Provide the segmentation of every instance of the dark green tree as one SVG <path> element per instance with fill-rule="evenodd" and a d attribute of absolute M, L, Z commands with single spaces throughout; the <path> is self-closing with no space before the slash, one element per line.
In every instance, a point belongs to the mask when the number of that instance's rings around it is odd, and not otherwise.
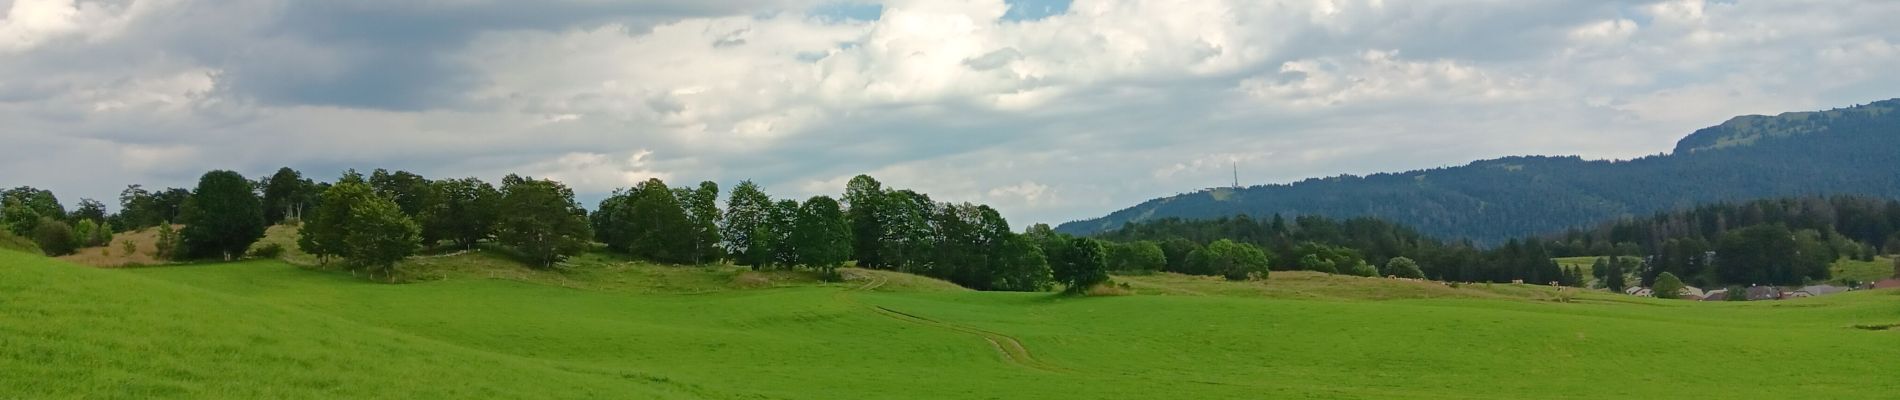
<path fill-rule="evenodd" d="M 180 234 L 184 256 L 190 258 L 208 258 L 221 257 L 225 260 L 231 260 L 244 254 L 253 243 L 262 238 L 266 228 L 259 199 L 254 194 L 251 182 L 236 172 L 220 170 L 204 174 L 181 212 L 180 222 L 185 225 Z"/>
<path fill-rule="evenodd" d="M 1424 279 L 1423 273 L 1417 262 L 1412 259 L 1404 257 L 1394 257 L 1388 261 L 1383 272 L 1386 276 L 1393 276 L 1401 278 L 1418 279 Z"/>
<path fill-rule="evenodd" d="M 103 203 L 89 198 L 81 198 L 79 207 L 73 211 L 68 220 L 75 224 L 82 220 L 92 220 L 95 224 L 107 222 L 107 213 Z"/>
<path fill-rule="evenodd" d="M 261 200 L 266 223 L 272 225 L 300 217 L 302 209 L 308 205 L 303 202 L 312 198 L 305 193 L 314 185 L 303 177 L 301 173 L 288 167 L 283 167 L 267 178 L 263 184 Z"/>
<path fill-rule="evenodd" d="M 632 255 L 654 261 L 669 263 L 693 263 L 695 227 L 691 224 L 674 191 L 659 179 L 651 179 L 624 193 L 624 205 L 615 208 L 613 222 L 625 225 L 614 230 L 625 234 L 611 236 L 618 242 L 609 242 L 609 247 L 621 249 Z M 605 212 L 610 208 L 604 204 L 601 208 Z"/>
<path fill-rule="evenodd" d="M 502 213 L 497 222 L 497 241 L 515 250 L 528 262 L 539 268 L 548 269 L 567 257 L 585 250 L 592 235 L 586 211 L 575 201 L 573 191 L 557 181 L 526 178 L 511 174 L 503 179 L 500 190 L 502 195 L 500 206 Z"/>
<path fill-rule="evenodd" d="M 889 269 L 879 253 L 884 249 L 881 242 L 883 234 L 886 230 L 882 219 L 888 212 L 885 205 L 887 198 L 881 183 L 867 175 L 858 175 L 847 183 L 843 200 L 849 206 L 848 218 L 852 235 L 854 257 L 859 267 L 878 269 Z"/>
<path fill-rule="evenodd" d="M 1256 277 L 1264 279 L 1269 275 L 1269 257 L 1263 250 L 1253 245 L 1222 239 L 1211 244 L 1195 253 L 1191 253 L 1188 258 L 1193 270 L 1204 271 L 1222 276 L 1230 280 L 1246 280 Z"/>
<path fill-rule="evenodd" d="M 719 187 L 715 182 L 703 181 L 696 188 L 680 191 L 679 201 L 686 212 L 687 222 L 690 227 L 690 263 L 701 264 L 718 261 L 722 256 L 720 247 L 721 233 L 719 224 L 723 215 L 718 205 Z"/>
<path fill-rule="evenodd" d="M 375 169 L 369 177 L 368 182 L 377 195 L 390 199 L 398 205 L 404 214 L 412 218 L 418 218 L 432 201 L 430 197 L 433 193 L 433 188 L 429 180 L 419 175 L 405 171 L 390 172 L 384 169 Z"/>
<path fill-rule="evenodd" d="M 1110 271 L 1149 272 L 1161 270 L 1166 266 L 1167 261 L 1165 252 L 1158 243 L 1151 241 L 1138 241 L 1127 243 L 1113 243 L 1104 245 L 1108 252 Z"/>
<path fill-rule="evenodd" d="M 1188 270 L 1187 263 L 1189 254 L 1202 247 L 1198 244 L 1180 237 L 1173 237 L 1159 243 L 1167 263 L 1162 270 L 1184 274 Z"/>
<path fill-rule="evenodd" d="M 41 219 L 34 227 L 32 238 L 44 253 L 49 256 L 60 256 L 72 254 L 78 249 L 79 245 L 74 229 L 63 221 L 49 217 L 41 217 Z"/>
<path fill-rule="evenodd" d="M 380 196 L 369 196 L 352 206 L 344 239 L 344 256 L 351 264 L 368 270 L 373 278 L 379 272 L 388 280 L 394 281 L 395 266 L 397 262 L 411 255 L 421 247 L 420 227 L 407 216 L 394 201 Z"/>
<path fill-rule="evenodd" d="M 1086 292 L 1089 288 L 1108 280 L 1105 251 L 1099 241 L 1087 238 L 1074 238 L 1052 249 L 1045 249 L 1046 252 L 1054 253 L 1048 258 L 1054 280 L 1064 285 L 1066 293 L 1077 294 Z"/>
<path fill-rule="evenodd" d="M 763 265 L 770 264 L 769 252 L 752 251 L 757 247 L 757 240 L 753 234 L 762 230 L 774 205 L 772 199 L 751 181 L 743 181 L 734 187 L 728 199 L 724 220 L 721 229 L 727 252 L 738 264 L 757 267 Z"/>
<path fill-rule="evenodd" d="M 1620 293 L 1625 291 L 1627 284 L 1626 279 L 1627 270 L 1624 268 L 1628 265 L 1620 258 L 1611 260 L 1606 263 L 1607 267 L 1605 271 L 1604 285 L 1609 290 Z"/>
<path fill-rule="evenodd" d="M 11 189 L 0 191 L 0 206 L 18 205 L 32 210 L 37 216 L 63 220 L 69 216 L 63 205 L 51 191 L 27 186 L 22 186 Z"/>
<path fill-rule="evenodd" d="M 465 249 L 471 249 L 479 242 L 493 236 L 496 222 L 502 213 L 500 208 L 501 192 L 492 185 L 477 178 L 469 178 L 432 181 L 432 201 L 419 221 L 423 228 L 422 239 L 424 243 L 432 243 L 439 240 L 450 240 Z"/>
<path fill-rule="evenodd" d="M 347 251 L 346 240 L 353 212 L 357 205 L 377 196 L 374 191 L 363 179 L 361 175 L 352 170 L 346 172 L 336 183 L 325 189 L 315 207 L 310 214 L 306 215 L 299 232 L 298 246 L 305 252 L 318 257 L 320 263 L 328 263 L 332 258 L 344 256 Z"/>
<path fill-rule="evenodd" d="M 835 270 L 852 256 L 850 231 L 837 201 L 827 196 L 814 196 L 806 201 L 799 207 L 790 239 L 796 249 L 797 264 L 812 268 L 827 276 L 835 276 Z"/>

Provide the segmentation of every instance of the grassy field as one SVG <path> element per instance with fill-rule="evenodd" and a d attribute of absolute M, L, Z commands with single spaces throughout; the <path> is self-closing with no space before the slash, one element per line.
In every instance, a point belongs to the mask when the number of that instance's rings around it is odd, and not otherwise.
<path fill-rule="evenodd" d="M 820 282 L 798 273 L 757 273 L 731 267 L 662 267 L 592 255 L 567 273 L 527 272 L 479 251 L 417 260 L 410 267 L 434 277 L 426 282 L 394 285 L 271 261 L 101 271 L 22 253 L 0 251 L 0 393 L 21 397 L 506 398 L 1351 398 L 1384 399 L 1508 398 L 1573 399 L 1720 396 L 1887 398 L 1900 390 L 1900 332 L 1853 328 L 1900 323 L 1900 292 L 1863 292 L 1783 302 L 1713 303 L 1656 300 L 1601 293 L 1576 293 L 1574 302 L 1556 302 L 1555 288 L 1520 285 L 1461 285 L 1279 273 L 1269 282 L 1236 283 L 1176 275 L 1118 277 L 1133 295 L 1094 297 L 964 291 L 933 280 L 881 271 L 847 270 L 847 282 Z"/>

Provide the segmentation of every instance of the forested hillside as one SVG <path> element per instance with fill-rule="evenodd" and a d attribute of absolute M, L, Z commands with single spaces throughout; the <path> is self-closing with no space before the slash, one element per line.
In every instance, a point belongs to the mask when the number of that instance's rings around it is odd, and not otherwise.
<path fill-rule="evenodd" d="M 1170 218 L 1202 219 L 1236 215 L 1317 215 L 1337 218 L 1376 217 L 1409 226 L 1434 237 L 1471 239 L 1480 244 L 1497 245 L 1509 238 L 1553 232 L 1609 220 L 1717 202 L 1809 195 L 1855 194 L 1887 198 L 1900 197 L 1900 103 L 1897 98 L 1845 109 L 1766 116 L 1738 117 L 1722 125 L 1700 130 L 1680 141 L 1674 153 L 1621 161 L 1595 161 L 1572 157 L 1514 157 L 1474 162 L 1470 165 L 1397 173 L 1310 179 L 1290 184 L 1216 189 L 1152 200 L 1098 219 L 1065 223 L 1057 230 L 1074 234 L 1095 234 L 1119 228 L 1125 223 Z"/>

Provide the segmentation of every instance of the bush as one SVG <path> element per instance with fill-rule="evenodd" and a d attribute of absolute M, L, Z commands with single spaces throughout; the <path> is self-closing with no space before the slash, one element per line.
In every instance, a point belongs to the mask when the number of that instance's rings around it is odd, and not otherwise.
<path fill-rule="evenodd" d="M 36 243 L 47 256 L 61 256 L 74 253 L 79 244 L 75 238 L 73 228 L 65 223 L 51 218 L 42 217 L 35 227 L 33 237 Z"/>
<path fill-rule="evenodd" d="M 1358 262 L 1347 268 L 1343 272 L 1350 275 L 1365 277 L 1373 277 L 1378 275 L 1378 272 L 1376 268 L 1364 262 Z"/>
<path fill-rule="evenodd" d="M 1412 259 L 1404 257 L 1395 257 L 1389 260 L 1384 271 L 1385 275 L 1393 276 L 1401 278 L 1420 279 L 1424 278 L 1422 271 L 1418 264 Z"/>
<path fill-rule="evenodd" d="M 1679 297 L 1679 292 L 1684 289 L 1684 285 L 1682 281 L 1672 273 L 1668 272 L 1663 272 L 1656 278 L 1652 288 L 1653 296 L 1657 298 L 1670 299 L 1675 299 Z"/>
<path fill-rule="evenodd" d="M 281 244 L 275 243 L 267 243 L 253 248 L 250 252 L 250 256 L 254 258 L 269 259 L 276 259 L 283 255 L 285 249 Z"/>

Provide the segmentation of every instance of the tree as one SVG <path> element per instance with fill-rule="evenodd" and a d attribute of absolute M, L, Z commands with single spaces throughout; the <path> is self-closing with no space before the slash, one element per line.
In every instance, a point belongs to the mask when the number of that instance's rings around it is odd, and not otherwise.
<path fill-rule="evenodd" d="M 128 230 L 134 230 L 157 225 L 163 221 L 157 210 L 153 194 L 143 189 L 141 185 L 134 184 L 126 187 L 119 195 L 119 200 L 121 207 L 117 216 L 117 225 Z"/>
<path fill-rule="evenodd" d="M 796 250 L 797 263 L 814 269 L 829 277 L 835 274 L 835 270 L 852 256 L 850 230 L 837 201 L 827 196 L 813 196 L 799 207 L 790 239 Z"/>
<path fill-rule="evenodd" d="M 404 214 L 417 219 L 432 201 L 433 188 L 429 180 L 419 175 L 405 171 L 390 172 L 384 169 L 375 169 L 368 179 L 368 183 L 374 190 L 377 195 L 390 199 L 396 203 Z"/>
<path fill-rule="evenodd" d="M 1619 256 L 1616 260 L 1607 261 L 1606 266 L 1604 282 L 1605 287 L 1614 292 L 1623 292 L 1627 286 L 1625 264 Z"/>
<path fill-rule="evenodd" d="M 45 254 L 49 256 L 61 256 L 75 253 L 79 244 L 75 238 L 74 229 L 63 221 L 49 217 L 41 217 L 40 221 L 34 225 L 33 239 Z"/>
<path fill-rule="evenodd" d="M 1135 241 L 1137 242 L 1111 244 L 1107 246 L 1109 268 L 1113 271 L 1131 271 L 1131 272 L 1160 270 L 1166 267 L 1167 261 L 1165 252 L 1158 243 L 1150 241 Z"/>
<path fill-rule="evenodd" d="M 770 266 L 790 267 L 797 264 L 797 243 L 792 240 L 793 229 L 797 223 L 800 207 L 797 200 L 778 200 L 767 210 L 766 219 L 752 235 L 754 250 L 762 262 L 754 265 L 754 270 Z"/>
<path fill-rule="evenodd" d="M 867 175 L 858 175 L 847 183 L 843 200 L 849 207 L 848 216 L 853 244 L 854 257 L 860 267 L 878 269 L 887 268 L 886 263 L 879 253 L 883 250 L 880 241 L 885 228 L 882 218 L 889 212 L 885 211 L 887 198 L 880 182 Z"/>
<path fill-rule="evenodd" d="M 73 211 L 68 220 L 76 224 L 81 220 L 93 220 L 95 224 L 107 221 L 107 213 L 103 204 L 96 200 L 89 198 L 81 198 L 79 207 Z"/>
<path fill-rule="evenodd" d="M 1042 249 L 1034 240 L 1022 235 L 1009 235 L 1007 239 L 998 244 L 998 249 L 993 252 L 991 271 L 993 275 L 990 289 L 1004 291 L 1041 291 L 1047 289 L 1052 278 L 1051 268 Z"/>
<path fill-rule="evenodd" d="M 1666 272 L 1659 274 L 1651 288 L 1654 297 L 1665 299 L 1675 299 L 1679 297 L 1680 293 L 1685 287 L 1684 283 L 1676 276 L 1672 273 Z"/>
<path fill-rule="evenodd" d="M 1797 264 L 1798 245 L 1792 232 L 1782 225 L 1758 225 L 1728 232 L 1718 242 L 1716 248 L 1717 256 L 1716 271 L 1720 282 L 1738 284 L 1799 284 L 1793 267 Z"/>
<path fill-rule="evenodd" d="M 769 264 L 769 258 L 755 250 L 758 246 L 754 233 L 761 230 L 773 205 L 772 199 L 751 181 L 741 181 L 733 190 L 728 200 L 724 222 L 721 228 L 727 251 L 738 264 L 757 267 L 764 264 Z"/>
<path fill-rule="evenodd" d="M 0 213 L 0 224 L 4 224 L 9 231 L 18 236 L 26 237 L 32 235 L 42 218 L 40 214 L 24 204 L 11 203 L 4 206 L 4 211 Z"/>
<path fill-rule="evenodd" d="M 574 199 L 572 190 L 558 182 L 526 178 L 511 174 L 503 179 L 501 189 L 502 197 L 500 205 L 503 212 L 497 223 L 497 239 L 501 243 L 512 248 L 530 263 L 541 268 L 551 268 L 558 262 L 585 249 L 592 234 L 589 226 L 587 214 Z"/>
<path fill-rule="evenodd" d="M 1411 279 L 1424 279 L 1423 273 L 1416 261 L 1406 257 L 1394 257 L 1388 261 L 1383 272 L 1385 275 Z"/>
<path fill-rule="evenodd" d="M 306 205 L 302 202 L 308 197 L 303 194 L 312 185 L 308 180 L 304 179 L 300 172 L 288 167 L 282 167 L 265 180 L 262 186 L 262 197 L 261 202 L 266 223 L 272 225 L 278 224 L 290 219 L 301 218 L 301 212 Z"/>
<path fill-rule="evenodd" d="M 1221 239 L 1189 255 L 1188 259 L 1192 269 L 1222 276 L 1230 280 L 1246 280 L 1254 277 L 1265 278 L 1269 275 L 1270 258 L 1265 252 L 1256 246 L 1225 239 Z"/>
<path fill-rule="evenodd" d="M 420 227 L 401 211 L 400 207 L 392 200 L 379 196 L 370 196 L 352 205 L 344 239 L 344 256 L 350 263 L 370 270 L 372 278 L 379 271 L 389 280 L 394 281 L 395 263 L 407 257 L 420 248 Z"/>
<path fill-rule="evenodd" d="M 1322 257 L 1320 254 L 1307 254 L 1300 259 L 1299 265 L 1303 270 L 1313 271 L 1334 274 L 1338 273 L 1335 262 L 1333 260 Z"/>
<path fill-rule="evenodd" d="M 598 234 L 597 238 L 611 249 L 653 261 L 668 263 L 694 263 L 694 237 L 696 232 L 673 190 L 658 179 L 649 179 L 634 188 L 619 192 L 603 201 L 591 219 Z"/>
<path fill-rule="evenodd" d="M 347 235 L 352 224 L 353 212 L 357 205 L 376 197 L 371 187 L 363 180 L 361 175 L 352 170 L 346 172 L 337 182 L 323 191 L 312 215 L 308 215 L 302 225 L 299 234 L 298 245 L 305 252 L 318 257 L 320 263 L 326 263 L 333 257 L 343 257 L 347 251 Z"/>
<path fill-rule="evenodd" d="M 1065 285 L 1065 293 L 1076 294 L 1083 293 L 1093 286 L 1105 282 L 1109 279 L 1107 272 L 1103 246 L 1097 240 L 1086 238 L 1073 238 L 1047 251 L 1054 253 L 1048 258 L 1054 280 Z"/>
<path fill-rule="evenodd" d="M 258 199 L 253 193 L 251 182 L 234 171 L 217 170 L 204 174 L 185 205 L 180 217 L 185 227 L 180 233 L 185 256 L 192 258 L 208 258 L 221 256 L 225 260 L 231 260 L 242 254 L 255 242 L 263 236 L 265 228 L 261 206 Z"/>
<path fill-rule="evenodd" d="M 1900 256 L 1900 233 L 1896 233 L 1888 238 L 1884 246 L 1884 254 Z"/>
<path fill-rule="evenodd" d="M 76 223 L 70 225 L 70 233 L 73 239 L 73 245 L 77 248 L 89 247 L 93 245 L 92 241 L 96 232 L 100 227 L 94 220 L 88 219 L 76 219 Z"/>
<path fill-rule="evenodd" d="M 114 236 L 114 226 L 109 222 L 104 222 L 98 225 L 98 229 L 94 230 L 91 237 L 84 239 L 90 242 L 91 246 L 109 246 Z"/>
<path fill-rule="evenodd" d="M 37 216 L 58 219 L 67 218 L 67 213 L 62 204 L 51 191 L 24 186 L 11 189 L 0 191 L 0 206 L 18 205 L 32 210 Z"/>
<path fill-rule="evenodd" d="M 161 260 L 172 260 L 177 255 L 180 245 L 177 231 L 174 229 L 169 221 L 164 221 L 157 225 L 154 257 Z"/>
<path fill-rule="evenodd" d="M 477 178 L 471 178 L 441 180 L 432 182 L 432 201 L 423 213 L 420 220 L 423 230 L 423 243 L 430 243 L 440 240 L 450 240 L 465 249 L 472 249 L 479 241 L 489 238 L 494 232 L 496 221 L 501 212 L 499 208 L 501 193 L 492 185 Z"/>
<path fill-rule="evenodd" d="M 1377 268 L 1362 260 L 1355 262 L 1341 272 L 1348 275 L 1366 277 L 1377 277 L 1379 272 Z"/>
<path fill-rule="evenodd" d="M 682 191 L 679 201 L 686 212 L 687 220 L 691 232 L 690 239 L 690 258 L 692 263 L 701 264 L 716 261 L 721 257 L 719 245 L 721 240 L 719 224 L 722 214 L 717 202 L 719 195 L 719 187 L 715 182 L 703 181 L 694 189 Z"/>
<path fill-rule="evenodd" d="M 1185 273 L 1187 268 L 1187 260 L 1190 253 L 1201 248 L 1201 246 L 1189 240 L 1179 237 L 1172 237 L 1161 242 L 1160 246 L 1163 251 L 1165 259 L 1165 263 L 1163 270 L 1172 272 Z"/>
<path fill-rule="evenodd" d="M 886 268 L 916 273 L 930 269 L 933 258 L 932 254 L 939 241 L 939 227 L 931 223 L 940 206 L 924 194 L 908 190 L 886 191 L 879 218 L 884 230 L 880 235 L 878 256 Z"/>

